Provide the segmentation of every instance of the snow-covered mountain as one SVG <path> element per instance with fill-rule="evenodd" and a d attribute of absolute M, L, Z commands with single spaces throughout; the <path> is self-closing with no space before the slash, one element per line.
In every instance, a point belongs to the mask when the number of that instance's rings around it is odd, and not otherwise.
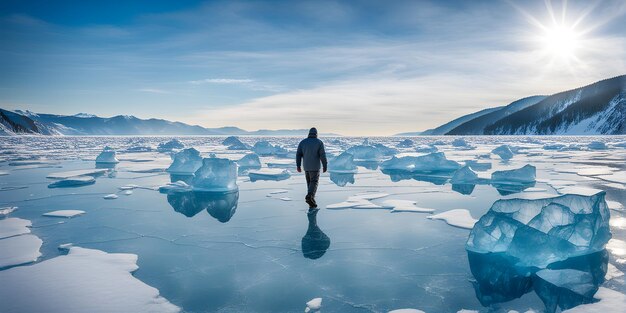
<path fill-rule="evenodd" d="M 424 135 L 561 135 L 626 134 L 626 74 L 612 78 L 600 81 L 590 85 L 548 96 L 531 96 L 513 102 L 505 106 L 484 110 L 460 117 L 439 127 L 420 133 Z"/>
<path fill-rule="evenodd" d="M 507 135 L 520 134 L 556 135 L 563 134 L 571 135 L 616 134 L 626 134 L 626 75 L 597 82 L 587 86 L 563 92 L 550 96 L 535 104 L 494 122 L 485 128 L 485 134 Z"/>
<path fill-rule="evenodd" d="M 133 116 L 121 115 L 108 118 L 99 117 L 91 114 L 81 113 L 69 116 L 65 115 L 44 114 L 21 110 L 11 111 L 0 109 L 0 135 L 22 135 L 26 134 L 43 135 L 163 135 L 257 135 L 261 136 L 284 135 L 297 135 L 304 136 L 308 133 L 308 129 L 294 130 L 268 130 L 248 131 L 235 127 L 207 128 L 196 125 L 190 125 L 179 122 L 173 122 L 161 119 L 141 119 Z"/>

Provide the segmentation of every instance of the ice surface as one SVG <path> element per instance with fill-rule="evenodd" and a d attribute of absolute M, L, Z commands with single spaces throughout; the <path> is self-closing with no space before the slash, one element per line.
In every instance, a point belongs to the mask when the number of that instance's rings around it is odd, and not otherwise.
<path fill-rule="evenodd" d="M 43 216 L 56 217 L 60 217 L 69 218 L 80 215 L 84 214 L 87 212 L 80 210 L 58 210 L 56 211 L 48 212 L 43 214 Z"/>
<path fill-rule="evenodd" d="M 492 153 L 497 155 L 503 160 L 511 160 L 509 159 L 513 158 L 514 154 L 511 149 L 508 145 L 502 145 L 498 147 L 491 151 Z"/>
<path fill-rule="evenodd" d="M 518 184 L 531 183 L 535 182 L 536 176 L 536 168 L 531 165 L 525 165 L 524 167 L 517 169 L 510 170 L 496 171 L 492 173 L 491 178 L 492 183 L 514 184 Z"/>
<path fill-rule="evenodd" d="M 596 177 L 606 181 L 617 183 L 626 184 L 626 171 L 622 171 L 607 175 L 600 175 L 596 176 Z"/>
<path fill-rule="evenodd" d="M 354 159 L 353 155 L 347 152 L 344 152 L 339 155 L 329 160 L 328 171 L 332 173 L 357 173 L 357 167 L 355 163 L 354 164 Z"/>
<path fill-rule="evenodd" d="M 392 208 L 391 213 L 400 212 L 407 212 L 426 213 L 430 213 L 434 212 L 434 209 L 418 207 L 415 201 L 407 200 L 402 200 L 390 199 L 382 202 L 382 206 Z"/>
<path fill-rule="evenodd" d="M 64 179 L 62 179 L 48 185 L 48 188 L 58 188 L 77 187 L 94 184 L 95 182 L 95 178 L 90 176 L 73 176 L 75 177 L 71 177 Z"/>
<path fill-rule="evenodd" d="M 398 309 L 390 311 L 387 313 L 427 313 L 421 310 L 413 309 Z"/>
<path fill-rule="evenodd" d="M 282 147 L 278 145 L 273 145 L 267 141 L 259 141 L 255 143 L 255 144 L 252 148 L 253 151 L 257 154 L 261 156 L 280 155 L 285 155 L 289 152 L 288 151 Z"/>
<path fill-rule="evenodd" d="M 450 181 L 453 184 L 474 184 L 478 182 L 480 180 L 477 174 L 471 170 L 469 166 L 465 166 L 455 171 Z"/>
<path fill-rule="evenodd" d="M 606 245 L 606 249 L 610 251 L 614 255 L 620 257 L 626 256 L 626 242 L 622 240 L 613 238 L 609 240 L 608 244 Z"/>
<path fill-rule="evenodd" d="M 454 161 L 446 159 L 444 152 L 438 152 L 426 155 L 414 157 L 412 156 L 407 156 L 398 158 L 394 156 L 392 159 L 382 162 L 380 165 L 381 170 L 388 171 L 403 171 L 415 173 L 452 172 L 460 168 L 460 164 Z"/>
<path fill-rule="evenodd" d="M 512 257 L 519 259 L 520 264 L 545 268 L 548 264 L 574 256 L 588 254 L 602 250 L 610 238 L 609 221 L 610 214 L 604 198 L 605 194 L 602 192 L 592 196 L 566 195 L 552 198 L 531 200 L 523 199 L 504 199 L 496 201 L 487 213 L 481 217 L 472 230 L 466 244 L 466 250 L 480 253 L 497 252 L 505 252 Z"/>
<path fill-rule="evenodd" d="M 2 219 L 9 215 L 11 213 L 18 209 L 16 208 L 18 207 L 1 207 L 0 210 L 0 219 Z"/>
<path fill-rule="evenodd" d="M 605 143 L 598 141 L 593 141 L 586 146 L 591 150 L 604 150 L 608 149 L 607 145 Z"/>
<path fill-rule="evenodd" d="M 168 167 L 166 171 L 171 174 L 180 175 L 193 175 L 202 165 L 202 158 L 199 151 L 193 148 L 188 148 L 180 151 L 176 153 L 173 157 L 174 159 L 172 164 Z"/>
<path fill-rule="evenodd" d="M 177 139 L 172 139 L 167 142 L 163 143 L 160 143 L 157 147 L 157 151 L 162 152 L 170 152 L 179 150 L 184 148 L 185 147 L 183 143 Z"/>
<path fill-rule="evenodd" d="M 237 164 L 231 160 L 219 158 L 204 158 L 203 161 L 202 167 L 197 170 L 191 184 L 194 190 L 213 191 L 230 191 L 238 189 L 237 182 Z"/>
<path fill-rule="evenodd" d="M 354 160 L 363 161 L 378 161 L 383 159 L 384 155 L 380 150 L 373 146 L 369 145 L 356 145 L 358 146 L 353 146 L 349 148 L 345 151 L 353 156 Z"/>
<path fill-rule="evenodd" d="M 472 229 L 477 220 L 473 218 L 468 210 L 464 209 L 455 209 L 447 211 L 441 213 L 429 216 L 426 218 L 440 220 L 444 220 L 448 224 L 456 227 L 468 229 Z"/>
<path fill-rule="evenodd" d="M 98 176 L 103 174 L 107 172 L 109 170 L 105 169 L 85 169 L 83 170 L 76 170 L 60 172 L 50 173 L 47 177 L 47 178 L 54 179 L 66 179 L 71 177 L 82 176 Z"/>
<path fill-rule="evenodd" d="M 563 310 L 575 307 L 581 304 L 590 303 L 594 302 L 593 296 L 598 289 L 598 285 L 594 281 L 594 277 L 588 272 L 572 269 L 563 269 L 555 270 L 546 269 L 536 272 L 533 278 L 533 287 L 535 291 L 545 304 L 547 312 L 555 312 L 557 306 Z"/>
<path fill-rule="evenodd" d="M 70 247 L 68 255 L 60 256 L 26 267 L 16 267 L 0 272 L 0 294 L 2 298 L 12 300 L 0 302 L 0 312 L 108 312 L 177 312 L 181 310 L 159 295 L 159 291 L 130 275 L 137 269 L 137 256 L 133 254 L 108 253 L 98 250 Z"/>
<path fill-rule="evenodd" d="M 607 270 L 607 272 L 605 276 L 605 280 L 610 280 L 624 276 L 624 275 L 625 274 L 612 264 L 610 263 L 608 263 Z"/>
<path fill-rule="evenodd" d="M 19 235 L 26 234 L 30 233 L 31 222 L 28 220 L 17 218 L 8 218 L 0 220 L 0 239 L 11 237 Z"/>
<path fill-rule="evenodd" d="M 398 153 L 398 150 L 393 148 L 388 147 L 380 143 L 378 143 L 373 145 L 374 148 L 378 149 L 383 156 L 392 156 Z"/>
<path fill-rule="evenodd" d="M 332 204 L 326 206 L 327 209 L 383 209 L 391 209 L 392 207 L 387 206 L 383 206 L 372 203 L 370 200 L 381 198 L 388 196 L 388 194 L 384 193 L 362 193 L 349 197 L 346 201 L 338 203 Z"/>
<path fill-rule="evenodd" d="M 271 180 L 278 181 L 288 179 L 291 175 L 289 171 L 285 169 L 269 168 L 263 168 L 263 169 L 251 171 L 248 174 L 250 178 L 253 182 L 257 180 Z"/>
<path fill-rule="evenodd" d="M 0 176 L 5 176 L 9 175 L 9 172 L 5 171 L 0 171 Z"/>
<path fill-rule="evenodd" d="M 115 194 L 109 194 L 102 197 L 105 198 L 103 199 L 110 200 L 117 199 L 119 197 Z"/>
<path fill-rule="evenodd" d="M 317 311 L 321 309 L 322 303 L 322 298 L 314 298 L 306 303 L 305 313 Z"/>
<path fill-rule="evenodd" d="M 588 304 L 584 304 L 568 310 L 563 311 L 563 313 L 623 313 L 626 306 L 626 295 L 616 291 L 609 289 L 605 287 L 600 287 L 594 297 L 595 298 L 600 300 L 599 302 Z"/>
<path fill-rule="evenodd" d="M 30 263 L 36 261 L 41 254 L 39 250 L 43 242 L 36 236 L 29 234 L 25 234 L 2 239 L 0 241 L 0 269 L 7 267 Z M 0 289 L 10 287 L 12 287 L 8 280 L 2 279 L 2 274 L 7 271 L 0 271 L 0 280 L 3 284 L 0 284 Z M 9 301 L 0 301 L 0 311 L 5 312 L 2 308 L 2 305 Z M 4 294 L 0 291 L 0 295 Z M 10 299 L 5 297 L 4 297 L 4 299 Z"/>
<path fill-rule="evenodd" d="M 250 168 L 259 168 L 261 167 L 261 163 L 259 158 L 257 154 L 253 153 L 249 153 L 251 154 L 247 154 L 239 160 L 238 159 L 237 164 L 239 167 Z"/>
<path fill-rule="evenodd" d="M 106 146 L 103 150 L 96 158 L 96 163 L 100 163 L 111 164 L 119 163 L 119 161 L 116 157 L 116 151 L 110 147 Z"/>

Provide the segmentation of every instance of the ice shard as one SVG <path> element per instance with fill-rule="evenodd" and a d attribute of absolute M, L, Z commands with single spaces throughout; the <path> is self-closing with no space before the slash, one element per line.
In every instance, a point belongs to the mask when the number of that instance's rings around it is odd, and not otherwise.
<path fill-rule="evenodd" d="M 355 163 L 354 164 L 354 159 L 353 155 L 347 152 L 344 152 L 336 157 L 331 159 L 328 166 L 328 171 L 332 173 L 357 173 L 357 167 Z"/>
<path fill-rule="evenodd" d="M 239 189 L 236 182 L 237 178 L 237 164 L 231 160 L 219 158 L 204 158 L 201 167 L 195 172 L 195 176 L 192 181 L 192 186 L 193 190 L 202 191 L 231 191 Z"/>
<path fill-rule="evenodd" d="M 171 174 L 176 175 L 193 175 L 202 165 L 202 158 L 199 151 L 193 148 L 187 148 L 189 149 L 184 149 L 177 153 L 173 156 L 174 160 L 172 164 L 168 167 L 166 171 Z"/>
<path fill-rule="evenodd" d="M 119 163 L 119 160 L 116 159 L 116 151 L 110 147 L 106 146 L 101 153 L 97 156 L 96 161 L 96 163 L 107 164 L 112 164 Z"/>

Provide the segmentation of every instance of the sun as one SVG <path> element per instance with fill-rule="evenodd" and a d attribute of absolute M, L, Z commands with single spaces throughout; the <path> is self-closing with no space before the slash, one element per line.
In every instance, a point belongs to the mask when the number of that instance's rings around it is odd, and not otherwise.
<path fill-rule="evenodd" d="M 576 52 L 580 45 L 580 36 L 573 28 L 562 25 L 555 25 L 555 26 L 544 29 L 544 33 L 541 39 L 542 44 L 547 53 L 556 58 L 568 59 L 575 58 Z"/>

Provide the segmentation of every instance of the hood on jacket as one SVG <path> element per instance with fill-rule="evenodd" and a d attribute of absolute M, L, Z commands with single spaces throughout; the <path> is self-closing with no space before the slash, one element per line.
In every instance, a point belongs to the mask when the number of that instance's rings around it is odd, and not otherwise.
<path fill-rule="evenodd" d="M 309 130 L 309 132 L 308 137 L 311 138 L 317 138 L 318 134 L 317 129 L 314 127 Z"/>

